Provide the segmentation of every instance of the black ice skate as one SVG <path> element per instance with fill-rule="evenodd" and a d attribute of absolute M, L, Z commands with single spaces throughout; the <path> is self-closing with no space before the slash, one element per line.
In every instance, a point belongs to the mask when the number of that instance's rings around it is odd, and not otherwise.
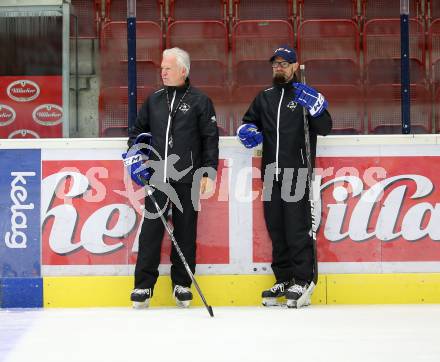
<path fill-rule="evenodd" d="M 131 294 L 130 298 L 133 303 L 133 308 L 138 309 L 147 308 L 149 307 L 149 303 L 152 296 L 152 290 L 153 289 L 150 288 L 146 289 L 134 289 Z"/>
<path fill-rule="evenodd" d="M 277 306 L 283 304 L 279 302 L 278 303 L 277 298 L 284 297 L 285 295 L 286 289 L 288 288 L 289 282 L 276 282 L 270 289 L 262 291 L 262 305 L 265 306 Z"/>
<path fill-rule="evenodd" d="M 189 307 L 190 303 L 190 302 L 193 298 L 192 294 L 189 287 L 185 287 L 180 285 L 174 285 L 173 292 L 173 297 L 175 298 L 177 306 L 185 308 Z"/>
<path fill-rule="evenodd" d="M 309 290 L 309 283 L 302 281 L 293 281 L 290 285 L 285 294 L 287 307 L 290 308 L 299 308 L 303 306 L 307 306 L 311 304 L 311 297 L 313 289 Z"/>

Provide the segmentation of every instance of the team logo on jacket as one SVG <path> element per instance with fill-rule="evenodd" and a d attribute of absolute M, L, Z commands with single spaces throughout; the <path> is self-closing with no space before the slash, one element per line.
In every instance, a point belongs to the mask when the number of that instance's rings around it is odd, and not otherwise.
<path fill-rule="evenodd" d="M 188 104 L 184 103 L 182 103 L 179 108 L 179 110 L 183 112 L 185 114 L 190 108 L 190 106 Z"/>
<path fill-rule="evenodd" d="M 292 111 L 294 111 L 297 106 L 297 102 L 293 101 L 291 101 L 287 104 L 287 108 L 288 108 Z"/>

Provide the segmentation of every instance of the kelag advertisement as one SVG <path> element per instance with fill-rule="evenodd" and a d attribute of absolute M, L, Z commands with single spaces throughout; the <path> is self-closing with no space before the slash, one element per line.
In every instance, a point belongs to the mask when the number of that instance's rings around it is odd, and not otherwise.
<path fill-rule="evenodd" d="M 2 174 L 0 181 L 0 233 L 2 241 L 0 245 L 0 277 L 31 277 L 40 275 L 40 248 L 41 244 L 40 235 L 40 215 L 41 155 L 41 150 L 0 150 L 0 167 Z"/>

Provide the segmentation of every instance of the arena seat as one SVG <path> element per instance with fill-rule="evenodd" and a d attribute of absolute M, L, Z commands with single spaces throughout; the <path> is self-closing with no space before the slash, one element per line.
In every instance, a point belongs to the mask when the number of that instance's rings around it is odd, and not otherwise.
<path fill-rule="evenodd" d="M 440 2 L 436 0 L 430 0 L 429 5 L 429 11 L 431 20 L 434 21 L 440 18 Z"/>
<path fill-rule="evenodd" d="M 164 19 L 164 0 L 136 0 L 136 19 L 140 21 L 150 21 L 158 23 L 162 23 Z M 105 21 L 122 21 L 126 20 L 127 16 L 127 0 L 106 0 L 105 11 Z"/>
<path fill-rule="evenodd" d="M 304 64 L 308 75 L 308 82 L 312 84 L 318 82 L 322 84 L 360 84 L 361 73 L 360 64 L 360 35 L 356 23 L 351 20 L 346 20 L 327 19 L 323 20 L 306 20 L 300 25 L 298 33 L 298 45 L 297 49 L 300 62 Z"/>
<path fill-rule="evenodd" d="M 361 85 L 361 77 L 359 64 L 357 64 L 353 61 L 349 59 L 324 59 L 314 60 L 313 59 L 303 62 L 307 77 L 307 82 L 311 84 L 334 84 Z"/>
<path fill-rule="evenodd" d="M 127 86 L 127 53 L 126 22 L 109 22 L 104 25 L 101 34 L 101 84 L 106 87 L 111 86 Z M 143 22 L 139 21 L 137 24 L 137 39 L 136 43 L 137 49 L 138 85 L 156 87 L 158 81 L 157 77 L 161 58 L 162 46 L 162 34 L 159 24 L 152 22 Z"/>
<path fill-rule="evenodd" d="M 167 46 L 168 48 L 177 46 L 188 51 L 191 57 L 191 66 L 190 77 L 192 84 L 206 91 L 213 100 L 226 100 L 228 96 L 227 87 L 228 44 L 228 38 L 227 27 L 223 22 L 211 20 L 199 21 L 191 20 L 183 21 L 173 21 L 168 27 L 167 36 Z"/>
<path fill-rule="evenodd" d="M 400 41 L 400 19 L 376 19 L 366 22 L 364 29 L 364 43 L 365 61 L 367 65 L 372 59 L 383 59 L 400 58 L 401 54 Z M 410 37 L 410 58 L 419 60 L 424 65 L 426 52 L 425 49 L 425 37 L 422 23 L 415 19 L 410 19 L 409 23 Z"/>
<path fill-rule="evenodd" d="M 314 87 L 325 96 L 329 103 L 328 109 L 332 117 L 333 123 L 332 134 L 362 134 L 364 131 L 364 124 L 365 110 L 363 93 L 362 88 L 356 85 L 321 84 L 313 84 Z"/>
<path fill-rule="evenodd" d="M 440 84 L 440 18 L 432 22 L 428 30 L 428 43 L 429 61 L 430 77 L 435 90 L 437 90 Z"/>
<path fill-rule="evenodd" d="M 374 59 L 369 62 L 366 71 L 366 83 L 371 85 L 378 84 L 397 84 L 401 82 L 401 58 L 393 58 L 391 59 Z M 410 59 L 410 83 L 426 84 L 427 82 L 425 71 L 425 65 L 416 59 Z"/>
<path fill-rule="evenodd" d="M 136 37 L 137 61 L 149 61 L 155 64 L 160 64 L 162 48 L 162 34 L 160 26 L 153 22 L 143 21 L 137 21 Z M 119 61 L 127 61 L 127 27 L 126 22 L 118 21 L 116 22 L 109 22 L 104 25 L 101 34 L 101 55 L 104 59 L 100 62 Z"/>
<path fill-rule="evenodd" d="M 366 21 L 374 19 L 400 18 L 400 0 L 363 0 L 362 5 L 362 18 Z M 422 14 L 421 13 L 420 0 L 409 0 L 409 6 L 410 18 L 421 18 Z"/>
<path fill-rule="evenodd" d="M 292 20 L 293 16 L 293 4 L 292 0 L 273 0 L 269 1 L 265 0 L 234 0 L 233 15 L 234 22 L 245 20 Z"/>
<path fill-rule="evenodd" d="M 297 6 L 300 21 L 316 19 L 347 19 L 357 21 L 357 0 L 298 0 Z"/>
<path fill-rule="evenodd" d="M 243 20 L 234 25 L 232 35 L 232 60 L 234 79 L 234 85 L 239 87 L 246 86 L 254 86 L 259 85 L 263 87 L 267 85 L 271 78 L 271 70 L 269 60 L 275 49 L 283 44 L 293 44 L 293 30 L 291 25 L 286 21 L 279 20 L 265 21 L 261 21 Z"/>
<path fill-rule="evenodd" d="M 382 85 L 371 86 L 367 88 L 367 107 L 368 129 L 370 133 L 375 133 L 380 134 L 387 133 L 401 133 L 402 124 L 401 121 L 401 88 L 400 84 L 380 84 Z M 410 87 L 410 92 L 411 106 L 410 110 L 411 118 L 411 133 L 431 133 L 432 125 L 432 114 L 430 97 L 430 93 L 424 86 L 413 84 Z"/>
<path fill-rule="evenodd" d="M 269 60 L 275 49 L 284 44 L 289 44 L 293 45 L 293 29 L 291 25 L 288 21 L 278 20 L 267 20 L 263 21 L 253 20 L 243 20 L 236 23 L 233 28 L 232 35 L 232 63 L 233 83 L 231 107 L 232 128 L 234 132 L 254 97 L 263 89 L 271 86 L 272 80 L 272 71 Z"/>
<path fill-rule="evenodd" d="M 229 4 L 228 0 L 205 0 L 201 1 L 197 0 L 169 0 L 169 23 L 181 20 L 210 20 L 227 21 L 229 13 Z"/>
<path fill-rule="evenodd" d="M 128 87 L 109 87 L 107 88 L 102 88 L 99 97 L 99 134 L 103 137 L 126 137 L 128 129 Z M 148 95 L 153 92 L 154 88 L 148 87 L 137 87 L 137 108 L 139 109 Z"/>
<path fill-rule="evenodd" d="M 104 24 L 100 35 L 101 43 L 101 55 L 100 59 L 101 77 L 101 86 L 99 100 L 100 135 L 105 136 L 114 136 L 126 132 L 128 120 L 127 69 L 127 54 L 126 21 L 111 21 Z M 137 49 L 137 79 L 138 91 L 137 98 L 138 106 L 143 102 L 146 96 L 160 85 L 159 70 L 162 48 L 162 32 L 159 23 L 147 21 L 137 21 L 137 39 L 136 43 Z"/>
<path fill-rule="evenodd" d="M 401 56 L 400 37 L 400 19 L 376 19 L 366 22 L 364 29 L 364 57 L 366 73 L 366 80 L 368 84 L 389 83 L 391 84 L 400 82 L 400 60 Z M 426 56 L 426 47 L 425 36 L 423 26 L 419 20 L 414 19 L 410 19 L 409 23 L 410 31 L 410 37 L 409 41 L 410 51 L 410 59 L 411 83 L 426 83 L 426 78 L 425 64 Z"/>

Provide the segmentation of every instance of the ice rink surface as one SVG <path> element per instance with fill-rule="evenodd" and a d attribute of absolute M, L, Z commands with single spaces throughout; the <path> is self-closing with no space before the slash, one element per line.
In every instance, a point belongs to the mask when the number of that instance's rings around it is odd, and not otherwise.
<path fill-rule="evenodd" d="M 339 361 L 399 362 L 408 361 L 440 361 L 440 305 L 365 305 L 359 306 L 313 306 L 298 310 L 279 307 L 214 307 L 215 318 L 211 318 L 205 308 L 152 308 L 145 310 L 134 310 L 127 308 L 12 310 L 0 310 L 0 362 L 74 362 L 91 361 L 144 362 L 183 361 L 200 362 L 293 361 Z"/>

